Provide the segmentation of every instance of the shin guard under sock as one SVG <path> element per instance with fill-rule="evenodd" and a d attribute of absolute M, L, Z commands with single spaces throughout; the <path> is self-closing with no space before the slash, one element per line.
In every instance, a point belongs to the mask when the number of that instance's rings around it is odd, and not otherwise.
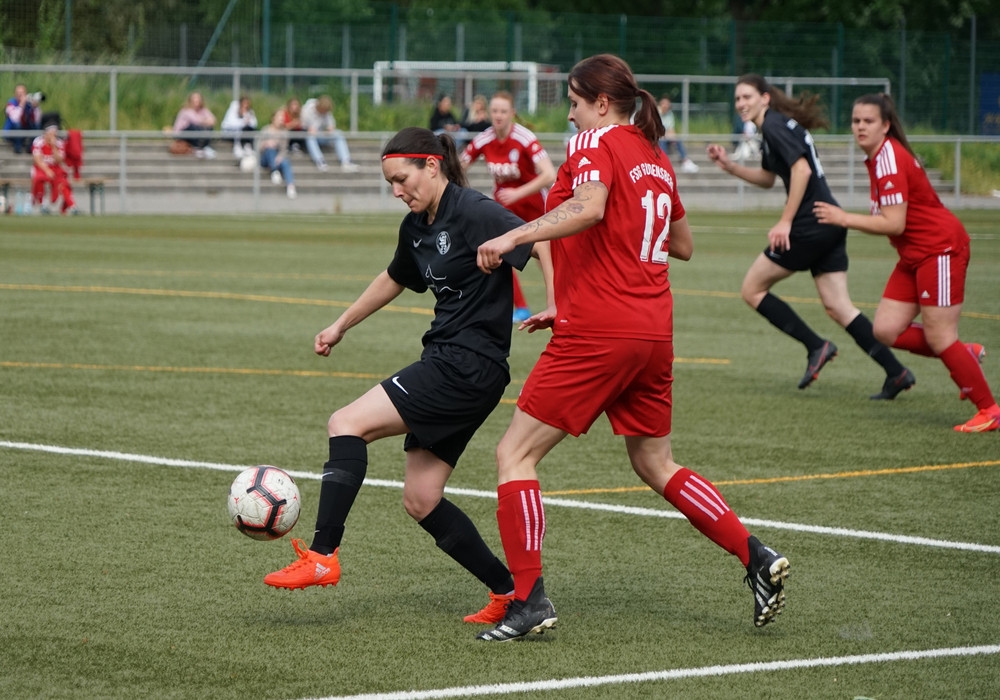
<path fill-rule="evenodd" d="M 542 572 L 541 551 L 545 528 L 545 519 L 539 482 L 535 480 L 519 480 L 501 484 L 498 488 L 498 500 L 497 519 L 504 550 L 510 571 L 514 579 L 515 598 L 526 601 L 535 583 Z"/>
<path fill-rule="evenodd" d="M 324 466 L 316 524 L 313 541 L 310 549 L 321 554 L 330 554 L 339 546 L 343 535 L 346 518 L 362 485 L 367 469 L 367 444 L 362 438 L 354 436 L 337 436 L 329 438 L 330 459 Z"/>
<path fill-rule="evenodd" d="M 940 354 L 940 358 L 948 369 L 953 380 L 960 389 L 980 410 L 989 408 L 996 403 L 979 363 L 968 350 L 964 343 L 959 340 L 955 342 Z"/>
<path fill-rule="evenodd" d="M 682 513 L 696 529 L 724 549 L 739 558 L 745 568 L 749 563 L 749 549 L 747 541 L 750 534 L 711 482 L 689 469 L 682 468 L 668 481 L 663 494 L 664 498 Z"/>
<path fill-rule="evenodd" d="M 936 357 L 937 353 L 932 350 L 927 342 L 922 324 L 916 323 L 911 323 L 909 327 L 902 332 L 893 343 L 893 347 L 899 349 L 907 351 L 913 354 L 930 357 Z"/>
<path fill-rule="evenodd" d="M 425 517 L 418 524 L 433 537 L 437 546 L 488 587 L 495 594 L 503 595 L 511 592 L 514 587 L 512 576 L 507 568 L 494 554 L 486 544 L 473 523 L 463 511 L 446 499 L 442 498 L 438 505 Z"/>
<path fill-rule="evenodd" d="M 781 331 L 802 343 L 809 352 L 816 350 L 823 346 L 824 340 L 813 331 L 796 313 L 788 304 L 776 296 L 768 292 L 757 307 L 756 311 L 763 316 L 773 325 Z"/>
<path fill-rule="evenodd" d="M 856 344 L 881 366 L 889 377 L 898 377 L 904 372 L 905 368 L 897 359 L 890 349 L 876 340 L 873 333 L 872 322 L 861 312 L 845 328 L 849 335 L 855 340 Z"/>

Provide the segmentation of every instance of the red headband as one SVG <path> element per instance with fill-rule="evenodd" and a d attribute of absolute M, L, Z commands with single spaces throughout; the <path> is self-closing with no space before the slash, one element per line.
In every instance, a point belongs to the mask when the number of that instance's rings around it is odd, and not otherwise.
<path fill-rule="evenodd" d="M 390 158 L 404 158 L 421 159 L 434 158 L 443 161 L 444 157 L 443 155 L 433 154 L 409 153 L 393 153 L 382 156 L 382 160 Z"/>

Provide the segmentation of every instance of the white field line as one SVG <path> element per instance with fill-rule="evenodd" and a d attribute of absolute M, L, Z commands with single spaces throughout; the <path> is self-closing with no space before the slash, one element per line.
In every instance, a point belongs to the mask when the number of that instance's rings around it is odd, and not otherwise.
<path fill-rule="evenodd" d="M 906 651 L 861 655 L 722 665 L 615 675 L 570 678 L 541 681 L 468 686 L 421 691 L 406 691 L 346 696 L 329 696 L 309 700 L 435 700 L 441 698 L 484 696 L 539 692 L 647 682 L 657 682 L 699 677 L 719 677 L 737 674 L 784 671 L 814 668 L 869 664 L 994 654 L 1000 653 L 1000 645 L 934 649 L 921 651 Z"/>
<path fill-rule="evenodd" d="M 1000 546 L 894 534 L 890 533 L 741 517 L 741 521 L 746 525 L 840 537 L 847 537 L 929 547 L 996 554 L 1000 554 Z M 155 456 L 27 443 L 0 441 L 0 448 L 35 451 L 66 455 L 92 457 L 154 465 L 205 469 L 232 472 L 238 472 L 252 465 L 237 465 L 221 463 L 183 460 Z M 620 514 L 673 519 L 686 519 L 678 511 L 636 507 L 559 498 L 545 498 L 545 505 L 551 507 L 561 507 L 600 511 Z M 447 487 L 445 491 L 449 494 L 496 500 L 496 492 Z M 399 481 L 366 478 L 363 483 L 368 486 L 401 489 L 404 485 Z M 293 478 L 300 479 L 320 480 L 320 473 L 286 470 Z"/>
<path fill-rule="evenodd" d="M 658 682 L 698 677 L 720 677 L 737 674 L 771 672 L 813 668 L 880 663 L 965 656 L 1000 654 L 1000 645 L 880 653 L 876 654 L 710 666 L 649 672 L 447 688 L 423 691 L 406 691 L 348 696 L 328 696 L 311 700 L 434 700 L 442 698 L 502 695 L 649 682 Z M 0 441 L 0 448 L 45 452 L 55 454 L 92 457 L 154 465 L 205 469 L 230 472 L 239 472 L 251 465 L 241 465 L 183 460 L 145 455 L 5 441 Z M 744 518 L 744 523 L 781 529 L 954 549 L 1000 553 L 1000 547 L 873 532 Z M 546 500 L 546 504 L 634 515 L 682 519 L 682 515 L 676 512 L 552 498 Z M 457 495 L 495 499 L 495 492 L 447 487 L 447 492 Z M 402 482 L 376 479 L 365 479 L 365 485 L 387 488 L 402 488 Z M 293 478 L 319 480 L 321 475 L 310 472 L 289 471 Z"/>

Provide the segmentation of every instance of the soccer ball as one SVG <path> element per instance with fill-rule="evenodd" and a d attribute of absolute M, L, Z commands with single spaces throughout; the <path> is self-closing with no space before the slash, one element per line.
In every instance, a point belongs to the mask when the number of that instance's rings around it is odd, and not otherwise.
<path fill-rule="evenodd" d="M 237 476 L 230 487 L 228 502 L 228 513 L 235 527 L 250 538 L 258 540 L 272 540 L 282 537 L 292 529 L 298 520 L 301 502 L 298 488 L 291 476 L 275 466 L 262 465 L 246 469 Z"/>
<path fill-rule="evenodd" d="M 257 165 L 257 158 L 255 154 L 251 153 L 246 155 L 245 155 L 240 159 L 239 164 L 240 170 L 244 173 L 252 173 Z"/>

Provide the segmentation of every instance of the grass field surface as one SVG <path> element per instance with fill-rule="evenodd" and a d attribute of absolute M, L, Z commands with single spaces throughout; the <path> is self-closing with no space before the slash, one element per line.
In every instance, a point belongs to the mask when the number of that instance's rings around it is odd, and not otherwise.
<path fill-rule="evenodd" d="M 485 589 L 438 550 L 401 507 L 402 439 L 371 444 L 368 479 L 347 522 L 339 587 L 291 592 L 264 587 L 262 577 L 293 560 L 289 539 L 257 543 L 239 534 L 227 520 L 225 501 L 231 479 L 246 465 L 272 463 L 294 473 L 302 493 L 303 515 L 292 535 L 311 539 L 329 414 L 417 357 L 432 308 L 431 296 L 408 293 L 351 331 L 328 359 L 313 355 L 312 341 L 390 260 L 400 216 L 245 218 L 0 218 L 0 490 L 6 511 L 0 534 L 0 698 L 432 698 L 505 695 L 548 698 L 1000 698 L 1000 433 L 965 435 L 951 429 L 974 414 L 938 360 L 902 355 L 918 384 L 893 402 L 871 402 L 884 375 L 824 313 L 809 276 L 797 275 L 775 289 L 841 351 L 808 390 L 796 389 L 807 359 L 801 346 L 777 332 L 739 299 L 739 285 L 777 213 L 690 213 L 696 244 L 692 261 L 672 264 L 676 325 L 674 450 L 677 461 L 711 478 L 752 531 L 791 561 L 787 609 L 775 624 L 756 630 L 740 564 L 695 531 L 630 472 L 623 445 L 602 418 L 584 438 L 564 440 L 540 465 L 548 524 L 544 554 L 546 587 L 560 615 L 556 630 L 506 646 L 477 643 L 463 616 L 487 603 Z M 497 552 L 493 450 L 508 423 L 518 391 L 547 337 L 516 334 L 507 396 L 473 441 L 450 482 L 452 499 L 468 512 Z M 974 240 L 960 335 L 987 346 L 984 371 L 995 393 L 1000 392 L 1000 214 L 959 211 Z M 851 233 L 850 289 L 855 303 L 870 317 L 897 256 L 885 240 Z M 544 296 L 536 266 L 521 277 L 536 307 Z"/>

